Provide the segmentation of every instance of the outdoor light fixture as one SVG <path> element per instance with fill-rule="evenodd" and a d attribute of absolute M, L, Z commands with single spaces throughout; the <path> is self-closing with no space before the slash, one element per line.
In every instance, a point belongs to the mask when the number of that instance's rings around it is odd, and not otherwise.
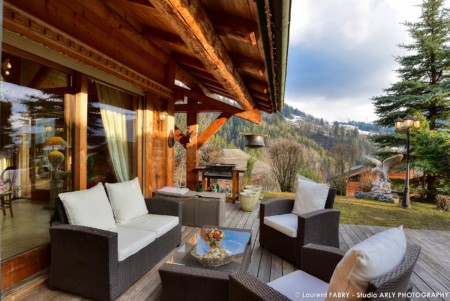
<path fill-rule="evenodd" d="M 168 113 L 165 111 L 161 111 L 163 112 L 160 112 L 159 116 L 159 120 L 162 122 L 166 120 Z"/>
<path fill-rule="evenodd" d="M 411 208 L 410 202 L 409 183 L 409 164 L 410 142 L 410 130 L 412 127 L 416 128 L 420 128 L 420 122 L 418 118 L 414 116 L 408 115 L 402 119 L 400 118 L 395 119 L 394 123 L 397 130 L 406 129 L 407 140 L 406 141 L 406 169 L 405 184 L 401 207 L 404 208 Z"/>
<path fill-rule="evenodd" d="M 7 60 L 6 58 L 4 62 L 3 60 L 2 66 L 2 70 L 5 76 L 9 76 L 10 75 L 10 71 L 12 68 L 12 63 L 11 65 L 10 60 L 8 57 Z"/>

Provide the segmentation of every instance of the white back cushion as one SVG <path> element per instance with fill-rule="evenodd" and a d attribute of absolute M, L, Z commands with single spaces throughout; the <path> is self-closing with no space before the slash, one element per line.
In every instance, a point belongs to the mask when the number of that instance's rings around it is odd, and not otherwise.
<path fill-rule="evenodd" d="M 106 186 L 114 215 L 118 224 L 122 224 L 148 213 L 148 211 L 139 185 L 138 178 L 128 181 L 120 183 L 116 183 L 112 184 L 108 183 L 105 184 Z"/>
<path fill-rule="evenodd" d="M 98 228 L 98 229 L 109 230 L 115 226 L 115 222 L 111 206 L 109 202 L 105 191 L 101 182 L 98 184 L 90 189 L 72 192 L 60 193 L 59 196 L 65 209 L 70 224 Z"/>
<path fill-rule="evenodd" d="M 321 184 L 300 179 L 299 178 L 298 182 L 294 205 L 292 212 L 293 213 L 298 215 L 302 215 L 307 213 L 321 209 L 324 209 L 329 189 L 329 184 Z"/>
<path fill-rule="evenodd" d="M 406 238 L 402 226 L 386 230 L 367 239 L 352 247 L 345 255 L 336 267 L 329 284 L 328 293 L 337 292 L 349 292 L 349 300 L 361 300 L 357 298 L 358 292 L 365 293 L 368 287 L 368 282 L 395 269 L 403 260 L 406 252 Z"/>

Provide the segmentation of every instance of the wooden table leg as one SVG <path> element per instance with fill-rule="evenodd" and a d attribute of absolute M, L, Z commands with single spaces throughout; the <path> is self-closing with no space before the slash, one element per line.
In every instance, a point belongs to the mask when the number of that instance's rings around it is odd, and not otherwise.
<path fill-rule="evenodd" d="M 232 173 L 232 194 L 231 198 L 233 203 L 237 202 L 236 201 L 237 195 L 239 191 L 239 173 L 234 171 Z"/>
<path fill-rule="evenodd" d="M 206 179 L 204 175 L 204 173 L 202 173 L 202 192 L 205 192 L 207 190 L 207 186 Z"/>

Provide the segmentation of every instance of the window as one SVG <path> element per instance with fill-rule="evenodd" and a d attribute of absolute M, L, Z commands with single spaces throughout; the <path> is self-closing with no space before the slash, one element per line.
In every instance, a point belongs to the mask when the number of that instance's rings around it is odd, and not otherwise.
<path fill-rule="evenodd" d="M 136 112 L 137 104 L 137 100 L 134 96 L 119 90 L 95 81 L 89 81 L 88 116 L 88 148 L 87 179 L 88 187 L 92 187 L 99 182 L 108 182 L 112 183 L 130 180 L 137 176 L 137 147 L 136 126 L 137 116 Z"/>

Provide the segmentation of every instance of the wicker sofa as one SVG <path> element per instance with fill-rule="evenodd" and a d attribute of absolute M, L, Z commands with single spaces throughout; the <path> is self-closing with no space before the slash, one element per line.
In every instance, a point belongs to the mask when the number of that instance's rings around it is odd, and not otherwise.
<path fill-rule="evenodd" d="M 177 225 L 135 253 L 120 261 L 118 255 L 118 233 L 84 226 L 69 225 L 67 215 L 64 207 L 58 198 L 56 204 L 56 213 L 61 224 L 50 228 L 51 244 L 51 262 L 49 286 L 96 300 L 114 300 L 118 297 L 144 274 L 163 258 L 181 242 L 181 204 L 158 198 L 145 199 L 145 204 L 148 210 L 148 214 L 170 216 L 177 216 L 179 221 Z"/>

